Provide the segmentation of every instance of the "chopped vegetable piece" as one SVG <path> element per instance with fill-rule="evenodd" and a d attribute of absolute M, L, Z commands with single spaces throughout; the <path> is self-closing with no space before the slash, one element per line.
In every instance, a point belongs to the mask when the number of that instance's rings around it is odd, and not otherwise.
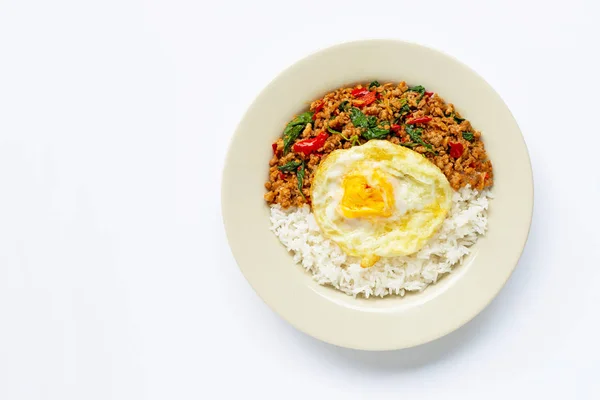
<path fill-rule="evenodd" d="M 390 128 L 392 131 L 397 133 L 398 132 L 401 130 L 401 125 L 396 124 L 392 124 Z"/>
<path fill-rule="evenodd" d="M 316 118 L 317 113 L 321 111 L 324 107 L 325 106 L 325 102 L 323 101 L 321 101 L 315 108 L 313 111 L 312 120 L 315 120 Z"/>
<path fill-rule="evenodd" d="M 369 84 L 368 88 L 369 90 L 375 87 L 379 87 L 380 85 L 380 83 L 376 80 L 374 81 L 373 81 Z"/>
<path fill-rule="evenodd" d="M 425 89 L 423 86 L 419 85 L 417 86 L 409 87 L 408 91 L 416 92 L 420 94 L 421 94 L 421 98 L 425 93 Z"/>
<path fill-rule="evenodd" d="M 355 97 L 358 97 L 363 96 L 368 93 L 369 93 L 369 89 L 365 88 L 356 88 L 351 91 L 351 95 Z"/>
<path fill-rule="evenodd" d="M 386 137 L 389 133 L 389 130 L 378 127 L 372 127 L 362 133 L 363 138 L 368 139 L 366 140 L 377 139 L 382 139 Z"/>
<path fill-rule="evenodd" d="M 284 150 L 284 154 L 288 153 L 292 145 L 299 136 L 304 129 L 307 124 L 311 122 L 313 112 L 306 112 L 297 116 L 291 121 L 287 125 L 283 133 Z"/>
<path fill-rule="evenodd" d="M 465 119 L 457 117 L 457 116 L 453 114 L 453 116 L 452 114 L 454 120 L 459 124 L 463 122 Z"/>
<path fill-rule="evenodd" d="M 365 114 L 357 108 L 353 107 L 350 111 L 350 118 L 355 127 L 365 128 L 363 132 L 361 133 L 362 137 L 368 140 L 373 139 L 378 139 L 383 138 L 389 134 L 389 130 L 377 126 L 377 118 L 374 116 L 365 116 Z"/>
<path fill-rule="evenodd" d="M 377 118 L 374 116 L 368 116 L 367 119 L 367 124 L 369 128 L 377 126 Z"/>
<path fill-rule="evenodd" d="M 357 135 L 353 135 L 350 139 L 351 143 L 353 146 L 360 145 L 359 139 Z"/>
<path fill-rule="evenodd" d="M 422 133 L 422 129 L 420 128 L 415 128 L 414 126 L 410 125 L 406 125 L 405 128 L 406 133 L 408 134 L 412 141 L 420 145 L 424 146 L 427 150 L 427 151 L 432 153 L 437 154 L 437 153 L 430 144 L 426 143 L 421 137 Z"/>
<path fill-rule="evenodd" d="M 303 184 L 305 173 L 305 165 L 303 161 L 300 167 L 296 172 L 297 176 L 298 184 L 298 189 L 305 201 L 306 199 L 302 189 L 303 188 Z"/>
<path fill-rule="evenodd" d="M 350 109 L 350 119 L 354 126 L 359 127 L 368 128 L 368 120 L 366 116 L 358 108 L 354 107 Z"/>
<path fill-rule="evenodd" d="M 283 138 L 284 142 L 284 154 L 288 153 L 292 145 L 299 136 L 304 129 L 306 125 L 296 125 L 285 129 Z"/>
<path fill-rule="evenodd" d="M 450 150 L 450 156 L 457 159 L 463 154 L 464 150 L 464 146 L 460 143 L 455 143 L 449 142 Z"/>
<path fill-rule="evenodd" d="M 349 101 L 345 100 L 343 101 L 342 101 L 338 107 L 338 110 L 341 111 L 347 111 L 349 107 Z"/>
<path fill-rule="evenodd" d="M 473 141 L 474 137 L 474 134 L 471 132 L 463 132 L 462 135 L 465 140 L 469 141 Z"/>
<path fill-rule="evenodd" d="M 328 125 L 327 129 L 330 133 L 335 134 L 340 134 L 341 136 L 341 132 L 337 131 L 333 129 L 329 126 Z"/>
<path fill-rule="evenodd" d="M 412 148 L 419 146 L 421 144 L 410 142 L 403 142 L 399 144 L 402 146 Z"/>
<path fill-rule="evenodd" d="M 272 146 L 273 154 L 277 154 L 277 143 L 273 143 Z"/>
<path fill-rule="evenodd" d="M 425 91 L 424 94 L 426 97 L 430 97 L 435 93 L 433 92 Z"/>
<path fill-rule="evenodd" d="M 279 178 L 283 180 L 284 178 L 285 180 L 285 174 L 283 172 L 279 172 Z"/>
<path fill-rule="evenodd" d="M 321 148 L 325 143 L 329 135 L 325 132 L 321 132 L 316 137 L 300 141 L 294 144 L 293 151 L 298 153 L 302 153 L 307 156 Z"/>
<path fill-rule="evenodd" d="M 301 162 L 299 161 L 291 161 L 281 166 L 279 166 L 278 169 L 282 172 L 291 172 L 296 171 L 296 169 L 300 166 Z"/>
<path fill-rule="evenodd" d="M 371 91 L 362 96 L 359 97 L 356 101 L 356 102 L 360 102 L 359 104 L 363 106 L 365 106 L 369 105 L 375 101 L 376 99 L 376 92 L 372 91 Z"/>
<path fill-rule="evenodd" d="M 433 117 L 429 116 L 425 116 L 423 117 L 407 119 L 406 124 L 411 124 L 409 125 L 420 123 L 427 123 L 431 121 Z"/>
<path fill-rule="evenodd" d="M 401 116 L 406 115 L 410 113 L 410 107 L 408 104 L 406 99 L 404 97 L 400 102 L 400 108 L 399 112 Z"/>
<path fill-rule="evenodd" d="M 375 92 L 369 92 L 359 99 L 365 102 L 365 104 L 363 105 L 367 106 L 373 102 L 374 102 L 377 97 L 375 94 Z"/>

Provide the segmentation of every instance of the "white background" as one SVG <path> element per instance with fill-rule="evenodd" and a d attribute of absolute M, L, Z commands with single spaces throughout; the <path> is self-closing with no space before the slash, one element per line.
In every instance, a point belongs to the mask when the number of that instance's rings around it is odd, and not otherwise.
<path fill-rule="evenodd" d="M 265 1 L 174 1 L 158 0 L 52 1 L 0 0 L 0 399 L 219 399 L 224 398 L 327 399 L 408 398 L 484 399 L 529 398 L 597 399 L 600 394 L 600 273 L 598 232 L 600 199 L 598 114 L 600 81 L 598 4 L 596 0 L 546 1 Z M 235 126 L 254 97 L 278 72 L 309 53 L 337 42 L 365 38 L 398 38 L 422 43 L 454 55 L 480 73 L 503 97 L 519 123 L 531 154 L 535 183 L 535 210 L 530 238 L 517 270 L 495 301 L 469 324 L 444 338 L 417 348 L 397 352 L 369 353 L 336 348 L 299 333 L 270 311 L 244 280 L 228 250 L 220 217 L 220 176 L 226 148 Z"/>

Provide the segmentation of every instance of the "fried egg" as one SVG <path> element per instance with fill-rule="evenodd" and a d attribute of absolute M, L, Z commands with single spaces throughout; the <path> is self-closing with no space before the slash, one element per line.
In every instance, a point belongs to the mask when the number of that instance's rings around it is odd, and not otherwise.
<path fill-rule="evenodd" d="M 311 186 L 312 208 L 315 219 L 325 236 L 337 243 L 347 255 L 361 257 L 361 266 L 370 267 L 382 257 L 392 257 L 412 254 L 420 250 L 441 226 L 451 207 L 452 189 L 447 179 L 440 169 L 420 154 L 409 149 L 384 140 L 372 140 L 363 145 L 334 151 L 318 166 Z"/>

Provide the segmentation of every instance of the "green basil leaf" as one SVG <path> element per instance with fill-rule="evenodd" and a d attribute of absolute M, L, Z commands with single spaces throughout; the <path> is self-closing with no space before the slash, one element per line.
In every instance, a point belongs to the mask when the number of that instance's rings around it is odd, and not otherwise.
<path fill-rule="evenodd" d="M 400 143 L 401 146 L 412 148 L 419 146 L 421 144 L 410 142 L 406 142 L 408 143 Z"/>
<path fill-rule="evenodd" d="M 292 125 L 305 125 L 311 122 L 313 114 L 312 112 L 308 111 L 296 116 L 289 124 L 288 122 L 288 126 Z"/>
<path fill-rule="evenodd" d="M 288 153 L 291 147 L 294 142 L 299 136 L 304 129 L 307 124 L 311 122 L 313 113 L 309 111 L 298 115 L 291 121 L 287 125 L 283 133 L 284 150 L 284 154 Z"/>
<path fill-rule="evenodd" d="M 338 110 L 341 111 L 347 111 L 349 107 L 349 101 L 345 100 L 343 101 L 342 101 L 338 107 Z"/>
<path fill-rule="evenodd" d="M 282 172 L 291 172 L 296 171 L 296 170 L 302 163 L 299 161 L 291 161 L 281 166 L 279 166 L 278 169 Z"/>
<path fill-rule="evenodd" d="M 372 128 L 377 126 L 377 118 L 374 116 L 368 116 L 367 119 L 367 124 L 369 128 Z"/>
<path fill-rule="evenodd" d="M 357 127 L 368 128 L 369 126 L 368 120 L 366 116 L 358 108 L 354 107 L 353 106 L 350 110 L 350 118 L 354 126 Z"/>
<path fill-rule="evenodd" d="M 417 86 L 409 87 L 408 91 L 416 92 L 420 94 L 422 97 L 425 93 L 425 89 L 423 86 L 419 85 Z"/>
<path fill-rule="evenodd" d="M 401 100 L 401 107 L 399 111 L 400 115 L 402 116 L 407 114 L 410 113 L 410 107 L 408 104 L 406 99 L 404 98 L 402 99 Z"/>
<path fill-rule="evenodd" d="M 305 175 L 305 166 L 304 162 L 302 162 L 299 169 L 298 169 L 296 173 L 297 175 L 298 185 L 298 189 L 305 201 L 306 199 L 306 198 L 302 190 L 303 186 L 303 182 Z"/>
<path fill-rule="evenodd" d="M 386 137 L 389 133 L 389 130 L 378 127 L 372 127 L 374 128 L 369 128 L 369 129 L 362 133 L 363 138 L 368 139 L 366 140 L 377 139 L 382 139 Z"/>
<path fill-rule="evenodd" d="M 414 142 L 425 147 L 426 148 L 428 152 L 433 152 L 431 153 L 437 154 L 437 153 L 430 144 L 426 143 L 421 137 L 422 133 L 422 129 L 420 128 L 416 128 L 412 125 L 405 125 L 405 130 L 413 142 Z"/>
<path fill-rule="evenodd" d="M 373 81 L 369 84 L 368 89 L 370 90 L 374 87 L 379 87 L 380 85 L 380 83 L 376 80 L 374 81 Z"/>
<path fill-rule="evenodd" d="M 284 130 L 283 138 L 284 148 L 284 154 L 287 154 L 291 148 L 292 145 L 301 134 L 305 127 L 304 125 L 299 125 L 289 126 Z"/>
<path fill-rule="evenodd" d="M 465 140 L 469 141 L 473 141 L 474 137 L 474 134 L 470 132 L 463 132 L 462 135 Z"/>

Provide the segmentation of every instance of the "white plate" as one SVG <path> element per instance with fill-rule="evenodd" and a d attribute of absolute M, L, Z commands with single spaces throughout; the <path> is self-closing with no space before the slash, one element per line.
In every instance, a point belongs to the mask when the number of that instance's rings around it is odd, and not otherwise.
<path fill-rule="evenodd" d="M 474 317 L 496 296 L 514 269 L 525 245 L 531 221 L 533 202 L 533 187 L 530 160 L 519 127 L 501 98 L 480 76 L 452 57 L 420 45 L 388 40 L 371 40 L 341 44 L 321 51 L 301 60 L 275 78 L 258 96 L 241 121 L 232 139 L 223 174 L 222 199 L 223 218 L 230 246 L 243 274 L 262 299 L 276 312 L 298 329 L 329 343 L 351 348 L 377 350 L 406 348 L 434 340 L 458 328 Z M 328 287 L 318 285 L 292 258 L 269 229 L 269 209 L 263 200 L 264 186 L 268 176 L 268 163 L 272 155 L 271 143 L 281 135 L 284 126 L 295 114 L 306 110 L 309 102 L 341 86 L 377 79 L 381 82 L 405 80 L 409 85 L 422 85 L 456 106 L 457 110 L 480 131 L 494 169 L 493 198 L 488 216 L 489 230 L 477 243 L 472 255 L 450 274 L 420 293 L 399 297 L 356 299 Z"/>

